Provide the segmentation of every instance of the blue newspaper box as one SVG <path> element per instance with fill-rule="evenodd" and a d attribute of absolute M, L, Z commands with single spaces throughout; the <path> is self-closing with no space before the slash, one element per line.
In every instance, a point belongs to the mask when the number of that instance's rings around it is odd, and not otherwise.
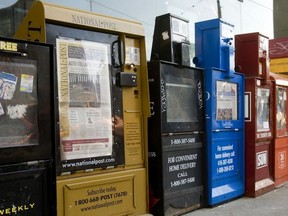
<path fill-rule="evenodd" d="M 196 33 L 195 44 L 196 56 L 193 60 L 197 67 L 203 67 L 205 70 L 204 74 L 206 98 L 205 110 L 206 118 L 206 150 L 207 181 L 206 205 L 213 206 L 231 200 L 243 195 L 245 189 L 244 182 L 245 178 L 244 161 L 244 76 L 231 69 L 231 65 L 234 65 L 234 50 L 232 42 L 233 30 L 233 26 L 219 19 L 206 21 L 195 24 L 195 35 Z"/>

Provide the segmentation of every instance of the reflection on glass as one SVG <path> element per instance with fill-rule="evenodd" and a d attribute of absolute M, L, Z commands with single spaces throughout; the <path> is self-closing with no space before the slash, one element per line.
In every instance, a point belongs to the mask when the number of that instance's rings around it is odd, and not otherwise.
<path fill-rule="evenodd" d="M 269 131 L 270 129 L 270 118 L 269 120 L 270 114 L 269 105 L 270 95 L 270 91 L 269 89 L 261 88 L 257 88 L 257 94 L 256 98 L 257 108 L 257 130 L 258 132 L 265 131 Z"/>
<path fill-rule="evenodd" d="M 276 119 L 277 129 L 280 130 L 286 130 L 287 126 L 286 119 L 286 111 L 287 95 L 286 91 L 287 92 L 286 88 L 282 88 L 278 87 L 276 93 L 277 91 L 276 100 Z"/>
<path fill-rule="evenodd" d="M 7 147 L 12 147 L 38 144 L 38 126 L 37 113 L 38 109 L 37 92 L 37 63 L 35 60 L 31 60 L 9 57 L 0 57 L 0 148 Z"/>
<path fill-rule="evenodd" d="M 198 122 L 199 120 L 198 110 L 197 85 L 197 81 L 192 79 L 184 78 L 168 75 L 166 77 L 167 105 L 167 122 Z"/>
<path fill-rule="evenodd" d="M 217 81 L 216 84 L 216 92 L 217 96 L 216 103 L 216 120 L 237 120 L 238 118 L 237 94 L 237 84 L 235 83 L 221 81 Z"/>
<path fill-rule="evenodd" d="M 112 121 L 116 124 L 120 124 L 120 119 L 112 118 L 112 113 L 110 69 L 110 44 L 88 41 L 73 40 L 72 38 L 57 38 L 57 72 L 58 80 L 59 108 L 60 126 L 61 130 L 60 134 L 61 144 L 61 160 L 70 160 L 95 157 L 112 156 L 112 150 L 113 140 Z"/>

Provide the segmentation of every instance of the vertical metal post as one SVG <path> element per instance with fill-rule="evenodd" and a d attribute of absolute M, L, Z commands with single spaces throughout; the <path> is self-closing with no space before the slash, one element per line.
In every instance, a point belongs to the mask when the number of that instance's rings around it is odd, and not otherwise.
<path fill-rule="evenodd" d="M 238 0 L 240 4 L 240 31 L 242 34 L 242 4 L 240 3 L 243 3 L 243 0 Z"/>
<path fill-rule="evenodd" d="M 218 18 L 222 18 L 221 8 L 220 1 L 221 0 L 217 0 L 217 6 L 218 14 Z"/>

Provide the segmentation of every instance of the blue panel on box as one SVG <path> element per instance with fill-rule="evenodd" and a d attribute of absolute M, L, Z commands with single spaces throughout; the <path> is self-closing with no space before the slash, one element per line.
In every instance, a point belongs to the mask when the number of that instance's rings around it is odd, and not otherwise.
<path fill-rule="evenodd" d="M 236 132 L 234 131 L 217 132 L 213 132 L 212 139 L 212 143 L 210 141 L 208 145 L 212 144 L 210 149 L 209 147 L 208 153 L 210 156 L 207 163 L 210 164 L 208 170 L 209 174 L 208 175 L 209 179 L 208 180 L 208 201 L 209 205 L 214 205 L 235 198 L 244 194 L 245 187 L 244 182 L 244 142 L 243 131 L 241 130 Z"/>
<path fill-rule="evenodd" d="M 226 71 L 220 69 L 210 68 L 205 70 L 206 105 L 206 142 L 207 150 L 206 154 L 207 160 L 207 205 L 213 206 L 230 200 L 243 195 L 245 187 L 244 184 L 245 177 L 244 168 L 244 98 L 244 76 L 235 72 L 233 77 L 228 77 Z"/>
<path fill-rule="evenodd" d="M 218 140 L 214 139 L 213 141 L 212 148 L 212 158 L 214 161 L 214 163 L 212 163 L 211 172 L 213 181 L 214 180 L 219 180 L 223 179 L 227 177 L 234 176 L 239 174 L 239 148 L 241 144 L 240 143 L 238 139 L 230 139 L 224 136 L 224 138 Z"/>
<path fill-rule="evenodd" d="M 225 70 L 229 71 L 234 69 L 234 47 L 233 43 L 234 33 L 234 26 L 220 19 L 215 19 L 211 20 L 205 21 L 195 23 L 195 57 L 193 60 L 194 64 L 198 67 L 206 68 L 210 67 L 214 67 Z"/>

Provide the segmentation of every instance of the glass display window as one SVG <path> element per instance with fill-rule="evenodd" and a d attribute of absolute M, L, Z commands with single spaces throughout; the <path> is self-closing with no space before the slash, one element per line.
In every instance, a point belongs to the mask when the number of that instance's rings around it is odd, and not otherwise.
<path fill-rule="evenodd" d="M 262 88 L 258 87 L 260 88 L 257 88 L 256 101 L 256 109 L 257 127 L 257 132 L 271 131 L 270 130 L 270 89 Z"/>
<path fill-rule="evenodd" d="M 111 156 L 113 143 L 112 134 L 112 106 L 110 80 L 110 72 L 109 65 L 111 64 L 109 58 L 111 49 L 110 44 L 87 41 L 74 40 L 60 37 L 57 41 L 58 83 L 59 106 L 60 122 L 61 146 L 61 156 L 62 160 L 70 160 L 74 159 L 107 156 Z"/>
<path fill-rule="evenodd" d="M 276 122 L 277 136 L 283 136 L 288 134 L 287 125 L 287 88 L 285 87 L 277 87 L 276 90 Z"/>
<path fill-rule="evenodd" d="M 37 60 L 26 59 L 15 57 L 0 57 L 0 148 L 15 147 L 21 146 L 38 145 L 38 115 L 37 76 Z"/>
<path fill-rule="evenodd" d="M 237 120 L 238 118 L 238 114 L 237 95 L 237 83 L 228 82 L 224 81 L 216 81 L 216 95 L 217 93 L 216 100 L 216 120 Z"/>

